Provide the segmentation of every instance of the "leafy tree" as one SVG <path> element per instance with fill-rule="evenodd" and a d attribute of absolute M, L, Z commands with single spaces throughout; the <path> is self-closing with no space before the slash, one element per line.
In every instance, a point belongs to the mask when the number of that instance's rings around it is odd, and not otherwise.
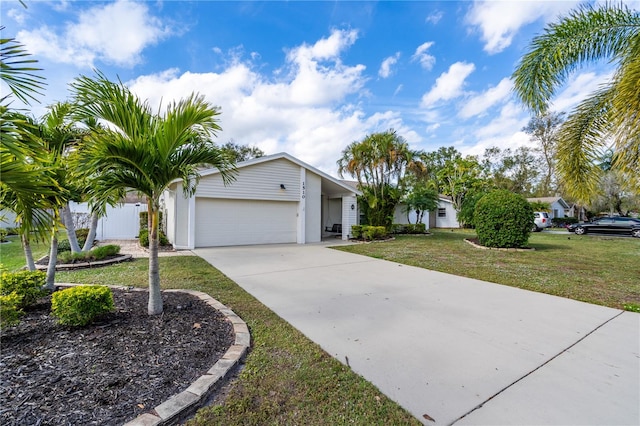
<path fill-rule="evenodd" d="M 616 155 L 614 167 L 627 175 L 636 179 L 640 174 L 640 98 L 638 94 L 638 84 L 640 73 L 640 11 L 630 9 L 625 5 L 603 4 L 596 7 L 591 5 L 582 6 L 546 28 L 543 34 L 534 38 L 513 74 L 514 89 L 520 100 L 536 114 L 547 114 L 549 101 L 572 72 L 593 61 L 605 60 L 615 65 L 615 71 L 610 81 L 601 86 L 574 109 L 560 128 L 557 158 L 557 172 L 567 194 L 583 202 L 588 202 L 594 198 L 602 172 L 596 162 L 602 151 L 611 142 Z M 640 186 L 636 185 L 635 192 L 640 191 Z"/>
<path fill-rule="evenodd" d="M 544 159 L 545 169 L 539 188 L 537 192 L 539 196 L 551 196 L 555 192 L 556 186 L 553 181 L 555 170 L 555 162 L 556 148 L 558 141 L 558 134 L 559 128 L 563 121 L 564 113 L 548 112 L 532 117 L 528 123 L 522 130 L 531 136 L 531 140 L 539 144 L 539 149 Z"/>
<path fill-rule="evenodd" d="M 90 196 L 99 200 L 107 188 L 119 188 L 136 190 L 146 195 L 150 219 L 149 240 L 149 293 L 148 314 L 157 315 L 163 312 L 158 259 L 158 224 L 161 195 L 171 182 L 177 179 L 181 180 L 187 197 L 194 194 L 199 178 L 198 168 L 206 164 L 218 168 L 225 183 L 233 179 L 234 165 L 210 139 L 220 129 L 217 118 L 219 111 L 198 95 L 192 94 L 185 99 L 169 104 L 164 114 L 154 114 L 147 102 L 143 102 L 121 82 L 112 82 L 98 71 L 95 77 L 80 76 L 71 85 L 80 115 L 97 118 L 107 124 L 103 131 L 92 133 L 83 146 L 80 163 L 84 170 L 96 173 Z"/>
<path fill-rule="evenodd" d="M 527 196 L 533 195 L 538 181 L 539 173 L 539 159 L 535 152 L 529 147 L 520 147 L 513 151 L 509 148 L 502 150 L 496 146 L 485 150 L 482 162 L 482 164 L 486 177 L 496 189 L 504 189 Z"/>
<path fill-rule="evenodd" d="M 423 179 L 429 182 L 435 188 L 437 192 L 442 193 L 443 183 L 439 181 L 438 177 L 441 170 L 450 163 L 455 162 L 458 158 L 462 158 L 462 154 L 453 147 L 440 147 L 437 151 L 431 152 L 421 152 L 418 154 L 421 161 L 424 165 L 425 175 Z"/>
<path fill-rule="evenodd" d="M 438 173 L 437 178 L 442 186 L 440 192 L 451 197 L 453 206 L 456 212 L 460 212 L 462 204 L 467 194 L 477 191 L 486 186 L 486 180 L 482 178 L 482 167 L 475 157 L 471 156 L 464 157 L 466 158 L 458 157 L 446 162 L 444 166 Z"/>
<path fill-rule="evenodd" d="M 420 182 L 420 183 L 413 185 L 405 198 L 407 214 L 407 218 L 410 224 L 409 213 L 411 211 L 416 211 L 416 223 L 423 223 L 423 217 L 425 212 L 437 210 L 438 204 L 438 195 L 437 191 L 424 182 Z"/>
<path fill-rule="evenodd" d="M 547 202 L 536 200 L 535 201 L 531 201 L 529 202 L 534 212 L 550 212 L 551 210 L 551 204 Z"/>
<path fill-rule="evenodd" d="M 464 199 L 461 206 L 460 210 L 457 215 L 457 218 L 460 224 L 463 224 L 463 226 L 475 227 L 474 218 L 474 214 L 477 203 L 487 192 L 480 190 L 481 191 L 472 192 L 468 194 Z"/>
<path fill-rule="evenodd" d="M 237 163 L 249 160 L 255 158 L 263 157 L 265 154 L 261 149 L 255 146 L 243 145 L 238 144 L 231 140 L 226 143 L 220 147 L 221 151 L 230 158 L 230 162 Z"/>
<path fill-rule="evenodd" d="M 353 142 L 342 151 L 342 157 L 338 161 L 338 171 L 341 177 L 346 173 L 356 178 L 363 193 L 363 210 L 370 225 L 379 226 L 390 226 L 393 218 L 394 209 L 402 197 L 405 189 L 403 180 L 408 169 L 421 169 L 423 164 L 416 160 L 414 152 L 410 150 L 407 141 L 391 129 L 381 133 L 375 133 L 367 136 L 361 141 Z"/>

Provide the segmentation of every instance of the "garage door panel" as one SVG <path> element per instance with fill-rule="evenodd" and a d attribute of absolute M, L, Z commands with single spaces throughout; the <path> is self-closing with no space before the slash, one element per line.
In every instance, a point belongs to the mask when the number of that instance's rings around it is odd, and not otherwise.
<path fill-rule="evenodd" d="M 261 244 L 284 243 L 295 243 L 297 239 L 297 202 L 243 200 L 217 199 L 197 198 L 196 203 L 196 228 L 195 247 L 202 247 Z"/>

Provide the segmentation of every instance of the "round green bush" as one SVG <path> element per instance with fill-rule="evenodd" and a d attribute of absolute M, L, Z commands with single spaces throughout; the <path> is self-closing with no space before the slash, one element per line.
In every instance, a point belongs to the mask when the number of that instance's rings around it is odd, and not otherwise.
<path fill-rule="evenodd" d="M 115 309 L 113 297 L 111 290 L 105 286 L 91 285 L 93 286 L 81 286 L 73 287 L 53 293 L 51 301 L 51 311 L 53 316 L 57 318 L 59 323 L 63 325 L 82 326 L 92 323 L 98 316 L 112 311 Z"/>
<path fill-rule="evenodd" d="M 527 243 L 534 220 L 534 213 L 530 205 L 524 197 L 506 190 L 496 190 L 485 195 L 477 202 L 474 212 L 474 222 L 480 244 L 487 247 L 514 248 L 522 247 Z"/>

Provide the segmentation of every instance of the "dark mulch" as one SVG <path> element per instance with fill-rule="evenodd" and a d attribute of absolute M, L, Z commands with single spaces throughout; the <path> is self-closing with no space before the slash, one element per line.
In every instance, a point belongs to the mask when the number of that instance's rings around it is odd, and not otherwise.
<path fill-rule="evenodd" d="M 68 262 L 64 263 L 58 257 L 56 264 L 57 265 L 85 264 L 88 262 L 95 262 L 94 260 L 80 259 L 73 259 Z M 45 256 L 35 261 L 35 265 L 47 266 L 49 262 L 49 256 Z M 115 255 L 110 255 L 105 257 L 100 261 L 110 260 L 120 258 L 125 254 L 117 254 Z"/>
<path fill-rule="evenodd" d="M 57 325 L 50 315 L 50 298 L 44 299 L 26 314 L 19 325 L 2 331 L 0 361 L 0 425 L 65 425 L 88 424 L 111 425 L 122 424 L 153 408 L 187 387 L 210 368 L 226 351 L 233 342 L 234 336 L 232 325 L 219 312 L 193 296 L 183 293 L 163 293 L 164 313 L 156 317 L 147 316 L 148 292 L 113 290 L 117 312 L 107 315 L 91 326 L 76 328 Z"/>

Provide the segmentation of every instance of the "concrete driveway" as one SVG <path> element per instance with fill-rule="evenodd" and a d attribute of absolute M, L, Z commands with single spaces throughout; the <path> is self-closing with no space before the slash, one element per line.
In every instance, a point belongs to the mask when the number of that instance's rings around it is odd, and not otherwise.
<path fill-rule="evenodd" d="M 271 245 L 198 249 L 194 252 L 209 262 L 332 355 L 364 377 L 426 424 L 475 424 L 636 425 L 640 423 L 640 315 L 613 309 L 342 252 L 319 245 Z"/>

